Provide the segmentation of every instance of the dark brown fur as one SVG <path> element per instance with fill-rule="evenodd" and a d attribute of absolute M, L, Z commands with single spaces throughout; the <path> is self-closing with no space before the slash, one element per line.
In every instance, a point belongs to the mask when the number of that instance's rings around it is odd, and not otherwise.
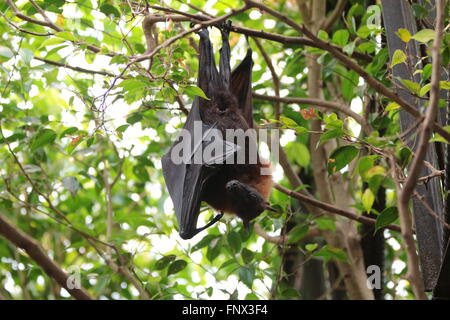
<path fill-rule="evenodd" d="M 258 156 L 257 164 L 234 164 L 224 165 L 220 172 L 210 179 L 201 198 L 215 209 L 230 214 L 234 214 L 238 216 L 246 223 L 262 212 L 267 207 L 266 202 L 269 196 L 272 185 L 272 175 L 261 175 L 261 168 L 270 168 L 270 164 L 262 164 Z M 208 101 L 202 99 L 203 106 L 200 108 L 202 120 L 207 123 L 216 123 L 225 137 L 225 129 L 241 129 L 246 130 L 250 128 L 238 107 L 237 99 L 231 93 L 224 91 L 219 91 Z M 240 206 L 227 192 L 226 187 L 227 183 L 236 180 L 253 188 L 262 196 L 263 201 L 254 204 L 254 208 L 244 207 Z"/>

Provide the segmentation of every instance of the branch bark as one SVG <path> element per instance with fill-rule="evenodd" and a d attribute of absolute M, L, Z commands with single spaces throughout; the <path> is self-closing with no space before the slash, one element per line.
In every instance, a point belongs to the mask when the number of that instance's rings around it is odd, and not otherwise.
<path fill-rule="evenodd" d="M 230 30 L 237 33 L 243 34 L 250 37 L 255 37 L 285 44 L 289 44 L 304 45 L 314 47 L 316 47 L 315 43 L 309 39 L 304 37 L 284 36 L 279 34 L 267 32 L 262 30 L 258 30 L 232 25 Z M 176 19 L 176 21 L 190 21 L 196 23 L 209 20 L 216 17 L 210 15 L 206 15 L 192 14 L 170 8 L 163 7 L 154 5 L 149 5 L 149 7 L 159 11 L 171 13 L 181 15 L 177 17 L 171 14 L 171 18 Z M 371 62 L 372 60 L 371 56 L 358 52 L 354 52 L 352 55 L 353 58 L 363 61 L 367 62 Z M 336 49 L 340 50 L 342 49 L 336 46 Z M 180 17 L 180 16 L 184 16 L 184 20 Z"/>
<path fill-rule="evenodd" d="M 363 216 L 359 216 L 349 211 L 340 208 L 325 202 L 323 202 L 313 198 L 286 188 L 280 185 L 276 184 L 275 187 L 278 190 L 286 194 L 303 202 L 314 206 L 324 210 L 330 213 L 339 215 L 358 222 L 369 225 L 374 226 L 377 220 Z M 399 226 L 390 224 L 384 228 L 394 231 L 399 232 L 401 231 Z"/>
<path fill-rule="evenodd" d="M 253 95 L 254 98 L 264 100 L 270 101 L 279 102 L 290 104 L 303 104 L 322 107 L 343 113 L 352 118 L 363 126 L 365 129 L 370 131 L 370 127 L 366 120 L 360 115 L 350 109 L 350 108 L 336 102 L 328 101 L 320 99 L 312 98 L 285 97 L 272 96 L 259 94 L 254 92 Z"/>
<path fill-rule="evenodd" d="M 81 300 L 93 300 L 93 299 L 84 288 L 69 288 L 68 283 L 70 283 L 69 275 L 64 271 L 51 259 L 47 255 L 35 240 L 17 228 L 2 215 L 0 213 L 0 234 L 6 238 L 9 241 L 19 248 L 23 249 L 44 271 L 47 275 L 56 281 L 60 286 L 64 288 L 75 298 Z"/>
<path fill-rule="evenodd" d="M 412 106 L 398 95 L 392 90 L 388 88 L 367 72 L 356 62 L 340 50 L 328 42 L 320 39 L 316 36 L 307 28 L 303 25 L 298 24 L 294 21 L 260 2 L 256 2 L 251 0 L 245 0 L 246 4 L 253 8 L 257 8 L 279 19 L 287 24 L 300 33 L 302 33 L 314 43 L 316 47 L 329 52 L 346 66 L 360 75 L 375 91 L 384 96 L 397 103 L 407 112 L 417 118 L 422 120 L 423 117 L 419 110 Z M 448 141 L 450 141 L 450 133 L 447 131 L 435 121 L 433 123 L 432 128 Z"/>
<path fill-rule="evenodd" d="M 408 277 L 415 295 L 418 299 L 426 299 L 424 283 L 419 266 L 419 259 L 416 252 L 415 243 L 412 233 L 412 221 L 411 212 L 409 206 L 409 201 L 416 187 L 427 151 L 430 139 L 438 110 L 439 94 L 439 83 L 441 71 L 441 59 L 440 48 L 442 41 L 445 15 L 444 10 L 445 5 L 443 0 L 436 0 L 436 29 L 434 43 L 431 49 L 432 53 L 432 70 L 430 96 L 430 102 L 426 112 L 424 121 L 421 127 L 419 144 L 411 165 L 409 171 L 407 179 L 402 189 L 399 179 L 393 155 L 391 161 L 397 186 L 399 215 L 400 219 L 402 233 L 406 246 L 406 251 L 408 258 Z"/>

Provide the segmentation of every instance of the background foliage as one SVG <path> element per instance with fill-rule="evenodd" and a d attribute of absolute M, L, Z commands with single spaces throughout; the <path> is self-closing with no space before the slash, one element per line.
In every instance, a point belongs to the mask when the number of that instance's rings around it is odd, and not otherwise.
<path fill-rule="evenodd" d="M 338 216 L 315 214 L 284 193 L 274 189 L 270 201 L 278 213 L 264 213 L 255 220 L 260 232 L 246 232 L 240 221 L 230 216 L 187 242 L 179 239 L 173 207 L 163 181 L 160 159 L 169 147 L 194 97 L 201 94 L 196 86 L 198 36 L 190 34 L 164 47 L 149 60 L 131 64 L 132 58 L 148 53 L 142 26 L 144 1 L 49 0 L 35 2 L 60 31 L 17 17 L 7 2 L 1 2 L 0 97 L 0 213 L 37 241 L 58 265 L 72 274 L 79 272 L 82 286 L 96 299 L 203 299 L 214 298 L 237 299 L 280 299 L 331 298 L 334 291 L 341 290 L 344 298 L 351 298 L 339 278 L 333 280 L 331 269 L 337 265 L 350 263 L 347 249 L 328 243 L 322 234 L 340 232 L 336 221 L 350 221 Z M 327 166 L 327 178 L 338 187 L 345 185 L 346 209 L 358 215 L 371 212 L 377 220 L 377 229 L 398 221 L 394 181 L 390 174 L 387 152 L 396 155 L 398 165 L 405 169 L 411 158 L 411 152 L 399 135 L 399 105 L 375 93 L 357 73 L 340 62 L 328 52 L 314 47 L 250 38 L 249 43 L 254 51 L 253 89 L 258 94 L 308 98 L 309 55 L 313 55 L 321 70 L 321 99 L 340 103 L 361 116 L 368 131 L 346 113 L 302 103 L 278 104 L 266 99 L 254 99 L 254 119 L 259 125 L 278 124 L 284 129 L 280 143 L 287 155 L 288 165 L 306 184 L 298 190 L 305 189 L 317 196 L 321 183 L 315 180 L 312 155 L 320 145 L 326 152 L 322 160 Z M 329 29 L 317 31 L 318 37 L 340 47 L 348 55 L 359 53 L 369 58 L 357 62 L 371 75 L 388 87 L 393 87 L 390 69 L 395 65 L 408 62 L 405 53 L 399 50 L 390 62 L 382 25 L 368 25 L 370 1 L 350 0 Z M 0 237 L 0 297 L 7 299 L 60 299 L 71 297 L 21 250 Z M 406 278 L 407 260 L 400 232 L 379 229 L 386 241 L 384 280 L 384 298 L 414 298 Z M 298 32 L 281 21 L 256 9 L 250 9 L 231 17 L 234 25 L 289 36 L 298 36 Z M 242 1 L 213 1 L 193 0 L 189 3 L 217 17 L 243 5 Z M 304 23 L 297 4 L 312 1 L 264 1 L 268 6 L 299 23 Z M 189 22 L 174 22 L 168 19 L 157 24 L 159 44 L 189 29 Z M 428 98 L 431 64 L 427 64 L 420 72 L 420 83 L 403 82 L 404 86 L 418 97 Z M 243 34 L 231 33 L 233 65 L 244 57 L 247 45 Z M 414 40 L 431 46 L 434 35 L 432 30 L 412 34 L 399 30 L 399 35 L 406 45 Z M 182 1 L 147 1 L 152 4 L 196 14 L 202 13 Z M 16 7 L 25 15 L 41 21 L 45 20 L 31 1 L 14 1 Z M 274 162 L 274 181 L 294 189 L 281 165 Z M 305 279 L 307 265 L 321 271 L 310 276 L 322 290 L 314 296 Z M 447 33 L 442 47 L 443 65 L 448 65 L 450 40 Z M 380 187 L 387 198 L 380 208 L 374 206 Z M 205 206 L 200 221 L 207 221 L 215 214 Z M 428 11 L 417 3 L 413 9 L 418 19 Z M 317 120 L 322 120 L 320 136 L 310 124 Z M 214 42 L 219 47 L 220 39 L 217 30 L 211 29 Z M 314 147 L 310 143 L 312 133 L 321 138 Z M 378 108 L 370 109 L 368 100 L 377 102 Z M 327 11 L 328 17 L 335 7 L 329 1 Z"/>

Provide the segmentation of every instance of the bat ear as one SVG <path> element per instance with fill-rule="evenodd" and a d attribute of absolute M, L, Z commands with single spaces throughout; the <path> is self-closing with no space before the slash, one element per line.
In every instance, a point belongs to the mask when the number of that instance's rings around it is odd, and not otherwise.
<path fill-rule="evenodd" d="M 230 85 L 231 68 L 230 65 L 230 54 L 229 35 L 231 28 L 231 21 L 229 20 L 217 27 L 220 29 L 222 37 L 222 46 L 220 50 L 220 66 L 219 64 L 221 78 L 225 87 L 229 87 Z"/>
<path fill-rule="evenodd" d="M 232 92 L 236 97 L 239 103 L 239 108 L 240 108 L 247 123 L 249 127 L 253 127 L 253 120 L 252 89 L 252 66 L 253 68 L 252 51 L 250 46 L 244 59 L 233 71 L 231 75 L 231 79 L 230 88 Z"/>
<path fill-rule="evenodd" d="M 200 37 L 200 46 L 199 67 L 198 86 L 204 91 L 207 96 L 211 92 L 210 88 L 216 88 L 220 86 L 220 78 L 215 63 L 213 48 L 212 44 L 209 38 L 209 33 L 207 29 L 204 29 L 197 33 Z"/>

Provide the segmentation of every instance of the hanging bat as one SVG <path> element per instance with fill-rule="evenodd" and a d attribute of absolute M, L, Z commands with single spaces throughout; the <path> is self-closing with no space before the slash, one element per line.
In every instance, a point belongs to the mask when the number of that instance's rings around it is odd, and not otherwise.
<path fill-rule="evenodd" d="M 186 139 L 177 139 L 168 152 L 162 159 L 163 173 L 169 193 L 173 201 L 179 227 L 179 234 L 184 239 L 189 239 L 221 219 L 224 213 L 235 215 L 241 219 L 247 229 L 250 221 L 267 209 L 272 210 L 267 202 L 272 186 L 272 180 L 270 172 L 270 164 L 262 161 L 257 154 L 256 161 L 249 161 L 249 149 L 257 147 L 255 139 L 248 138 L 243 146 L 219 137 L 226 137 L 226 129 L 253 129 L 251 84 L 252 60 L 252 52 L 250 48 L 242 62 L 231 72 L 230 65 L 230 48 L 228 40 L 230 28 L 230 23 L 219 26 L 223 43 L 220 52 L 219 72 L 216 68 L 213 49 L 207 29 L 200 30 L 198 85 L 210 100 L 199 97 L 195 98 L 183 129 L 192 135 Z M 197 221 L 202 200 L 221 213 L 216 216 L 205 226 L 197 229 Z M 219 144 L 221 152 L 217 152 L 211 159 L 198 163 L 192 161 L 199 153 L 213 143 Z M 189 144 L 192 148 L 190 153 L 183 154 L 184 162 L 174 161 L 174 151 L 179 149 L 182 144 Z M 242 151 L 244 147 L 245 162 L 237 164 L 229 164 L 230 157 L 236 160 L 237 152 Z M 195 136 L 195 123 L 201 124 L 202 134 L 199 138 Z M 263 176 L 262 169 L 267 170 Z"/>

